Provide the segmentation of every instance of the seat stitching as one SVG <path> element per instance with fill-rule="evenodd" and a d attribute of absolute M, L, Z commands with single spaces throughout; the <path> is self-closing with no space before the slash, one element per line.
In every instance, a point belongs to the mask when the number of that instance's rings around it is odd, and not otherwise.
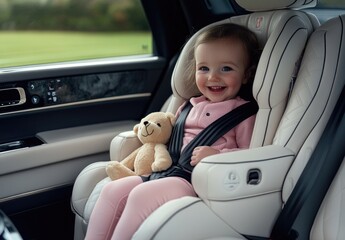
<path fill-rule="evenodd" d="M 299 127 L 302 120 L 308 111 L 308 110 L 314 101 L 316 96 L 319 91 L 320 85 L 322 81 L 324 75 L 326 58 L 327 54 L 327 47 L 326 49 L 327 40 L 326 35 L 327 37 L 327 32 L 325 32 L 324 35 L 324 45 L 323 43 L 324 51 L 324 58 L 322 70 L 322 73 L 320 77 L 318 86 L 316 91 L 315 92 L 313 97 L 308 106 L 304 112 L 304 113 L 298 122 L 295 128 L 288 139 L 284 147 L 286 147 L 292 138 L 292 137 L 297 130 L 298 126 Z M 336 69 L 335 69 L 333 78 L 332 82 L 332 86 L 330 92 L 329 92 L 327 100 L 322 112 L 307 136 L 307 138 L 319 122 L 323 115 L 326 109 L 329 102 L 329 100 L 332 94 L 330 93 L 334 90 L 334 86 L 337 70 L 339 66 L 339 61 L 341 50 L 342 45 L 340 44 L 337 59 L 336 65 Z M 341 18 L 340 19 L 342 32 L 343 30 L 343 23 Z M 341 36 L 340 43 L 341 43 L 342 42 L 343 34 L 341 34 Z"/>

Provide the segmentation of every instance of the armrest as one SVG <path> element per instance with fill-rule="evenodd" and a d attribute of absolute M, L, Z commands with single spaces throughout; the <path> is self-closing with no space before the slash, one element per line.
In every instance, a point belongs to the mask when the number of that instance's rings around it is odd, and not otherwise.
<path fill-rule="evenodd" d="M 133 131 L 127 131 L 121 133 L 112 139 L 110 146 L 110 159 L 113 161 L 120 161 L 122 160 L 132 152 L 136 149 L 140 147 L 142 144 Z"/>
<path fill-rule="evenodd" d="M 199 197 L 206 201 L 218 200 L 220 201 L 240 199 L 248 197 L 252 197 L 275 192 L 281 191 L 286 174 L 296 154 L 289 149 L 279 146 L 269 145 L 269 146 L 213 155 L 202 160 L 195 168 L 192 175 L 192 182 L 195 190 Z"/>
<path fill-rule="evenodd" d="M 96 162 L 89 165 L 85 168 L 80 173 L 76 179 L 73 189 L 71 200 L 72 210 L 80 216 L 84 215 L 85 206 L 91 194 L 97 183 L 107 177 L 106 173 L 105 168 L 109 161 L 104 161 L 102 162 Z"/>

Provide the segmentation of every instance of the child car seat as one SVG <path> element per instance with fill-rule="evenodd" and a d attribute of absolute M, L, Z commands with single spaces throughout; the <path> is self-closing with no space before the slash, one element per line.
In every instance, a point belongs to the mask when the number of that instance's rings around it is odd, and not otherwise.
<path fill-rule="evenodd" d="M 168 202 L 159 208 L 144 222 L 136 233 L 133 239 L 262 239 L 287 239 L 282 236 L 282 232 L 277 232 L 272 237 L 271 232 L 276 220 L 284 206 L 288 206 L 289 199 L 293 197 L 292 192 L 296 185 L 300 176 L 315 148 L 322 134 L 339 98 L 343 98 L 342 92 L 345 84 L 345 71 L 343 67 L 345 63 L 345 15 L 333 19 L 322 25 L 311 35 L 305 51 L 295 85 L 283 116 L 274 137 L 272 144 L 241 151 L 211 156 L 204 159 L 195 167 L 192 176 L 192 182 L 195 190 L 199 197 L 186 197 Z M 301 218 L 297 219 L 295 239 L 306 239 L 310 231 L 310 239 L 345 239 L 345 233 L 343 229 L 344 213 L 344 164 L 342 164 L 322 204 L 311 230 L 304 228 L 306 224 Z M 312 191 L 320 191 L 317 186 Z M 302 213 L 309 215 L 309 210 Z M 344 115 L 343 108 L 339 114 Z"/>
<path fill-rule="evenodd" d="M 288 8 L 300 8 L 315 5 L 316 0 L 305 6 L 304 1 L 297 1 L 291 5 L 290 0 L 275 2 L 272 9 L 272 1 L 267 0 L 258 2 L 238 0 L 239 5 L 250 11 L 258 11 L 253 13 L 223 20 L 209 25 L 220 24 L 226 22 L 241 24 L 252 30 L 257 36 L 262 49 L 262 53 L 253 85 L 253 94 L 259 105 L 251 146 L 256 147 L 271 144 L 287 102 L 290 88 L 294 78 L 294 74 L 308 37 L 319 23 L 314 16 L 298 10 L 284 9 Z M 73 190 L 71 204 L 76 216 L 75 225 L 75 239 L 80 239 L 84 237 L 90 215 L 101 190 L 105 183 L 110 181 L 104 170 L 107 162 L 97 162 L 86 167 L 77 178 Z M 188 53 L 198 34 L 210 26 L 206 26 L 192 37 L 185 45 L 175 67 L 172 78 L 173 95 L 169 104 L 167 111 L 176 112 L 177 108 L 186 100 L 198 93 L 196 87 L 186 88 L 183 80 L 184 76 L 185 63 Z M 120 161 L 141 144 L 132 132 L 124 132 L 113 139 L 110 148 L 110 156 L 112 161 Z"/>

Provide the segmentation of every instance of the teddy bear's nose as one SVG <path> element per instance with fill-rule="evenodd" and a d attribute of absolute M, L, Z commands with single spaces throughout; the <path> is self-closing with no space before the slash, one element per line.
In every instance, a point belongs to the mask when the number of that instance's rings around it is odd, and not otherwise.
<path fill-rule="evenodd" d="M 145 126 L 148 125 L 149 122 L 148 121 L 144 121 L 144 123 L 143 123 Z"/>

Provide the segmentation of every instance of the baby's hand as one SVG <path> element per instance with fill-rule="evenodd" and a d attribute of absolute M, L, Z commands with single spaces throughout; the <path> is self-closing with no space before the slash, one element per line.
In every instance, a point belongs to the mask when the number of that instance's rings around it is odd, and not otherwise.
<path fill-rule="evenodd" d="M 220 153 L 220 151 L 208 146 L 198 146 L 200 147 L 196 147 L 193 152 L 192 155 L 190 164 L 193 166 L 197 165 L 201 160 L 202 159 L 208 156 L 209 156 Z"/>

